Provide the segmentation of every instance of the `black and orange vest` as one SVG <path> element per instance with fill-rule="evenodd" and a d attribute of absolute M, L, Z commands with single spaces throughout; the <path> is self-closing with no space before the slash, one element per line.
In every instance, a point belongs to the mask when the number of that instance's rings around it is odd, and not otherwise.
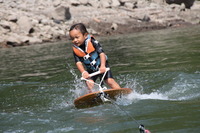
<path fill-rule="evenodd" d="M 95 39 L 92 36 L 88 35 L 87 39 L 85 41 L 85 51 L 83 50 L 79 47 L 75 45 L 72 46 L 74 47 L 72 47 L 75 54 L 79 57 L 81 57 L 80 60 L 81 58 L 81 62 L 83 62 L 87 69 L 91 71 L 91 70 L 93 71 L 97 71 L 99 69 L 100 63 L 100 57 L 96 50 L 95 49 L 93 45 L 91 40 L 93 39 L 91 38 Z"/>

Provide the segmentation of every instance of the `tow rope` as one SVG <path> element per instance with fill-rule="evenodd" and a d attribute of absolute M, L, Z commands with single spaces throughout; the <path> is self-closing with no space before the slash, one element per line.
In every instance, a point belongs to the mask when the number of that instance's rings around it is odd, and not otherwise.
<path fill-rule="evenodd" d="M 81 80 L 85 80 L 86 81 L 91 82 L 98 86 L 99 88 L 100 94 L 99 92 L 98 98 L 99 96 L 103 103 L 104 101 L 104 103 L 108 102 L 112 103 L 116 108 L 118 108 L 123 112 L 129 117 L 138 125 L 139 131 L 141 133 L 151 133 L 147 128 L 146 130 L 143 124 L 139 124 L 137 120 L 126 111 L 124 109 L 120 108 L 114 100 L 109 97 L 110 96 L 106 94 L 102 91 L 108 88 L 104 87 L 101 86 L 101 85 L 105 76 L 108 70 L 109 72 L 110 68 L 106 68 L 106 71 L 103 76 L 99 84 L 91 81 L 82 77 Z M 97 71 L 97 72 L 90 74 L 90 77 L 100 74 L 100 71 Z"/>
<path fill-rule="evenodd" d="M 110 96 L 104 94 L 103 96 L 105 96 L 105 98 L 109 100 L 115 107 L 119 109 L 123 112 L 129 117 L 138 125 L 139 131 L 141 133 L 151 133 L 147 128 L 146 130 L 143 124 L 139 124 L 137 120 L 126 111 L 123 109 L 118 106 L 120 105 L 116 105 L 118 104 L 112 99 L 108 97 Z"/>

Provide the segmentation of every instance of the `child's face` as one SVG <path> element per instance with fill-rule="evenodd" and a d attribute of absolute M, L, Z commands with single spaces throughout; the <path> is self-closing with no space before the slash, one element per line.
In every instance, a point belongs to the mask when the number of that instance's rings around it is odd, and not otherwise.
<path fill-rule="evenodd" d="M 87 37 L 87 34 L 84 34 L 84 35 L 79 31 L 81 30 L 74 29 L 70 31 L 69 34 L 73 44 L 77 46 L 78 46 L 82 45 Z"/>

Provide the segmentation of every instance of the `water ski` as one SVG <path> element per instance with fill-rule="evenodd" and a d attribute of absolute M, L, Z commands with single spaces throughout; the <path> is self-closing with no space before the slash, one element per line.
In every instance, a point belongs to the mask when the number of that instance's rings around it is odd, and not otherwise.
<path fill-rule="evenodd" d="M 96 106 L 104 103 L 106 101 L 103 101 L 101 97 L 102 93 L 101 91 L 97 91 L 97 92 L 90 93 L 79 97 L 80 98 L 75 99 L 74 102 L 75 107 L 80 109 L 81 108 L 86 108 Z M 121 95 L 126 95 L 131 93 L 132 91 L 132 89 L 128 88 L 122 88 L 118 89 L 109 89 L 103 90 L 105 98 L 109 100 L 109 99 L 114 100 L 118 99 L 116 98 L 123 96 Z"/>

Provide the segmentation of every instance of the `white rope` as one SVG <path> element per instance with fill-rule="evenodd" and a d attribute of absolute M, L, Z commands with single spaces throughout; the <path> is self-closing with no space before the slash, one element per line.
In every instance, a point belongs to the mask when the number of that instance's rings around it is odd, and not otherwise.
<path fill-rule="evenodd" d="M 102 92 L 104 91 L 102 90 L 106 88 L 101 88 L 103 87 L 101 85 L 108 70 L 107 69 L 103 76 L 100 82 L 99 86 L 100 90 L 99 88 L 100 92 Z"/>
<path fill-rule="evenodd" d="M 85 78 L 81 77 L 81 80 L 83 80 L 87 81 L 91 83 L 93 83 L 98 86 L 99 86 L 99 89 L 102 93 L 103 89 L 101 86 L 101 82 L 102 83 L 104 78 L 106 74 L 110 69 L 111 68 L 106 68 L 106 70 L 99 84 L 94 82 L 95 81 L 91 81 Z M 96 75 L 100 74 L 100 71 L 99 71 L 89 74 L 89 77 L 92 77 Z"/>
<path fill-rule="evenodd" d="M 98 87 L 103 88 L 101 87 L 101 83 L 102 83 L 105 76 L 108 70 L 109 72 L 110 68 L 106 68 L 106 70 L 99 84 L 94 82 L 95 81 L 91 81 L 85 78 L 81 77 L 81 80 L 84 80 L 90 82 L 91 83 L 95 83 L 93 84 L 100 86 Z M 99 71 L 89 74 L 90 77 L 100 74 L 100 71 Z M 84 72 L 85 72 L 85 71 L 84 70 Z"/>
<path fill-rule="evenodd" d="M 81 77 L 81 80 L 84 80 L 88 82 L 93 83 L 98 86 L 99 86 L 99 90 L 101 93 L 100 97 L 103 102 L 111 101 L 105 97 L 105 93 L 102 91 L 108 88 L 104 87 L 103 86 L 103 89 L 101 85 L 108 70 L 109 72 L 110 68 L 106 68 L 106 71 L 105 71 L 99 84 L 94 82 L 94 81 L 89 80 L 85 78 Z M 100 74 L 100 71 L 98 71 L 89 75 L 90 77 Z"/>
<path fill-rule="evenodd" d="M 95 83 L 95 82 L 82 77 L 81 80 L 83 80 L 87 81 L 91 83 L 93 83 L 98 86 L 101 84 Z"/>

